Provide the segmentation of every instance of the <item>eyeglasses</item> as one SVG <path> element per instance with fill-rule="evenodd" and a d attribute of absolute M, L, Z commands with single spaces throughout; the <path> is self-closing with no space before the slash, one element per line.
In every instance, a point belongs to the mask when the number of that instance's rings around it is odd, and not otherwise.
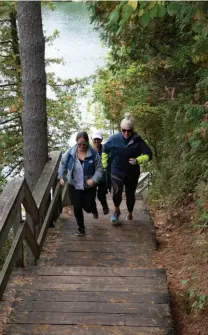
<path fill-rule="evenodd" d="M 128 132 L 126 133 L 132 133 L 133 131 L 133 129 L 122 129 L 122 132 L 124 133 Z"/>
<path fill-rule="evenodd" d="M 80 146 L 87 147 L 88 145 L 88 143 L 77 143 L 78 147 L 82 147 Z"/>

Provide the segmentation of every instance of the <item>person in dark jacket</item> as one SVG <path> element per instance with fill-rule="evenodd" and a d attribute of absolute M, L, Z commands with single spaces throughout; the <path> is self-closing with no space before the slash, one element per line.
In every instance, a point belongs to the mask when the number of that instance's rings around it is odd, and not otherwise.
<path fill-rule="evenodd" d="M 133 120 L 130 116 L 126 116 L 121 122 L 121 132 L 111 136 L 103 146 L 102 161 L 104 169 L 107 169 L 110 156 L 111 172 L 111 183 L 113 191 L 113 200 L 115 208 L 114 214 L 112 215 L 111 220 L 114 223 L 118 222 L 120 214 L 120 206 L 122 199 L 123 188 L 125 185 L 126 201 L 128 212 L 126 219 L 129 220 L 133 220 L 133 216 L 132 214 L 135 203 L 135 194 L 140 173 L 140 165 L 152 159 L 152 152 L 148 145 L 144 141 L 134 130 Z"/>
<path fill-rule="evenodd" d="M 64 179 L 67 172 L 67 179 L 69 186 L 69 194 L 71 202 L 78 225 L 78 229 L 75 235 L 81 236 L 85 234 L 85 230 L 83 208 L 86 212 L 96 214 L 97 209 L 96 208 L 95 198 L 96 196 L 96 186 L 103 177 L 103 170 L 100 157 L 98 153 L 89 145 L 89 138 L 87 132 L 78 132 L 76 139 L 77 144 L 63 154 L 60 164 L 58 173 L 58 177 L 60 181 L 61 185 L 64 185 Z"/>
<path fill-rule="evenodd" d="M 106 184 L 105 175 L 103 175 L 103 179 L 101 180 L 97 186 L 97 197 L 101 204 L 103 209 L 103 214 L 105 215 L 109 213 L 109 208 L 107 202 L 106 195 L 108 192 Z M 92 135 L 93 148 L 97 151 L 101 158 L 102 152 L 102 142 L 103 138 L 101 130 L 96 132 L 95 131 Z M 97 216 L 98 218 L 98 214 L 97 212 Z"/>

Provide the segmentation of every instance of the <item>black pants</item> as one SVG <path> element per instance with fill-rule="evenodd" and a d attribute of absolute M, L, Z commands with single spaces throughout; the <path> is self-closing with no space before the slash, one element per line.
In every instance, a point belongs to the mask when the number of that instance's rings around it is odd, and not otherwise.
<path fill-rule="evenodd" d="M 91 213 L 95 214 L 97 210 L 96 207 L 95 199 L 96 195 L 96 188 L 92 188 L 81 190 L 76 190 L 73 186 L 69 185 L 69 194 L 72 206 L 73 206 L 74 213 L 79 229 L 85 229 L 84 222 L 84 216 L 83 211 L 84 209 L 87 213 Z"/>
<path fill-rule="evenodd" d="M 137 186 L 140 173 L 138 172 L 136 173 L 127 175 L 124 180 L 123 180 L 118 177 L 114 175 L 111 175 L 111 180 L 113 191 L 113 200 L 115 207 L 119 207 L 121 203 L 122 199 L 123 186 L 124 187 L 125 186 L 126 199 L 126 203 L 128 211 L 131 212 L 133 211 L 135 203 L 135 194 Z"/>
<path fill-rule="evenodd" d="M 107 203 L 106 197 L 107 191 L 106 183 L 104 182 L 100 182 L 97 187 L 97 197 L 101 204 L 104 205 Z"/>

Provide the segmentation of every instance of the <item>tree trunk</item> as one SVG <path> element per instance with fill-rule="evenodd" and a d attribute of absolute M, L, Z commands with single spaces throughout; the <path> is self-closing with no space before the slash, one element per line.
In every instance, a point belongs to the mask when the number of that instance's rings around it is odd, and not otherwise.
<path fill-rule="evenodd" d="M 18 19 L 20 46 L 20 54 L 22 69 L 22 85 L 23 107 L 23 153 L 24 161 L 25 177 L 32 192 L 48 159 L 47 125 L 46 102 L 46 84 L 45 61 L 45 44 L 42 27 L 41 6 L 41 2 L 37 1 L 18 1 Z"/>

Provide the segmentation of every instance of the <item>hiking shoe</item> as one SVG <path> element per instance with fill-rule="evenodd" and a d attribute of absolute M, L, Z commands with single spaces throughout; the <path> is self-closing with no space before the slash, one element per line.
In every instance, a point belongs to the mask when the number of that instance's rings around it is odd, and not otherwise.
<path fill-rule="evenodd" d="M 109 213 L 109 208 L 107 203 L 106 203 L 102 205 L 103 209 L 103 214 L 105 215 Z"/>
<path fill-rule="evenodd" d="M 116 210 L 112 216 L 111 217 L 111 222 L 113 223 L 117 223 L 119 219 L 120 214 L 120 210 Z"/>
<path fill-rule="evenodd" d="M 98 219 L 99 215 L 98 217 L 98 213 L 94 214 L 93 213 L 93 218 L 96 219 Z"/>
<path fill-rule="evenodd" d="M 76 232 L 77 237 L 78 236 L 82 236 L 85 235 L 85 229 L 78 229 Z"/>
<path fill-rule="evenodd" d="M 133 218 L 132 214 L 129 213 L 126 217 L 126 220 L 133 220 Z"/>

